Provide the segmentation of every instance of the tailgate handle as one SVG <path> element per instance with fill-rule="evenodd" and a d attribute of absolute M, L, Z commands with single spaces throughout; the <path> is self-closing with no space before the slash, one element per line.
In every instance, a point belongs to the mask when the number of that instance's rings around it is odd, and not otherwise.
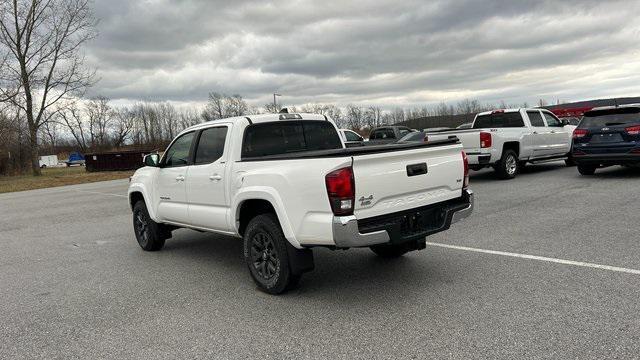
<path fill-rule="evenodd" d="M 407 165 L 406 170 L 407 168 L 407 174 L 409 177 L 414 176 L 425 174 L 427 174 L 428 171 L 426 163 L 421 163 L 417 164 Z"/>

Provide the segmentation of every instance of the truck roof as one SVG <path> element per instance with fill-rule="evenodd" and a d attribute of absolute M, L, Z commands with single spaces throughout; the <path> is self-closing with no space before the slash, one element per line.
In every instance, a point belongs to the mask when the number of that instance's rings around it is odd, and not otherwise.
<path fill-rule="evenodd" d="M 260 123 L 293 120 L 330 120 L 327 116 L 319 114 L 309 113 L 279 113 L 275 114 L 267 114 L 249 115 L 218 119 L 201 123 L 190 127 L 184 130 L 184 132 L 220 122 L 243 122 Z"/>
<path fill-rule="evenodd" d="M 477 114 L 477 116 L 484 115 L 489 115 L 493 113 L 510 112 L 518 112 L 522 110 L 537 111 L 541 110 L 544 111 L 550 112 L 549 110 L 541 108 L 510 108 L 506 109 L 496 109 L 488 111 L 481 112 Z"/>

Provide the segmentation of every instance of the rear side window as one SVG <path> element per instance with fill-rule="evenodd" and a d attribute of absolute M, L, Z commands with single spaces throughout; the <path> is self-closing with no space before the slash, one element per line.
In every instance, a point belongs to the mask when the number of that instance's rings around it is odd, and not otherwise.
<path fill-rule="evenodd" d="M 505 128 L 520 127 L 524 127 L 524 122 L 519 112 L 504 112 L 500 113 L 495 113 L 483 115 L 479 115 L 476 119 L 473 125 L 473 128 Z"/>
<path fill-rule="evenodd" d="M 380 129 L 374 130 L 370 136 L 370 140 L 389 139 L 393 139 L 395 138 L 395 134 L 393 130 L 394 129 L 387 128 L 383 128 L 385 129 Z"/>
<path fill-rule="evenodd" d="M 620 108 L 622 109 L 617 109 L 605 111 L 594 111 L 585 113 L 585 115 L 579 125 L 580 128 L 607 127 L 610 126 L 623 126 L 640 124 L 640 108 Z"/>
<path fill-rule="evenodd" d="M 543 114 L 547 122 L 547 125 L 550 127 L 561 127 L 563 126 L 561 122 L 554 116 L 548 113 L 544 112 L 543 113 Z"/>
<path fill-rule="evenodd" d="M 410 133 L 411 133 L 411 130 L 407 128 L 402 128 L 400 129 L 399 130 L 399 135 L 401 138 L 405 136 Z"/>
<path fill-rule="evenodd" d="M 542 117 L 539 111 L 527 111 L 527 114 L 531 123 L 531 126 L 536 127 L 545 127 L 545 125 Z"/>
<path fill-rule="evenodd" d="M 250 125 L 245 131 L 242 149 L 242 158 L 276 155 L 306 151 L 311 151 L 343 148 L 337 131 L 331 123 L 327 121 L 283 121 Z"/>
<path fill-rule="evenodd" d="M 406 135 L 398 141 L 402 142 L 423 141 L 425 137 L 425 133 L 423 132 L 413 132 Z"/>
<path fill-rule="evenodd" d="M 196 150 L 194 164 L 207 164 L 212 163 L 219 159 L 223 154 L 227 130 L 227 126 L 223 127 L 219 127 L 209 128 L 202 131 L 199 140 Z"/>
<path fill-rule="evenodd" d="M 344 133 L 347 141 L 362 141 L 362 140 L 359 135 L 356 134 L 350 131 L 345 131 Z"/>

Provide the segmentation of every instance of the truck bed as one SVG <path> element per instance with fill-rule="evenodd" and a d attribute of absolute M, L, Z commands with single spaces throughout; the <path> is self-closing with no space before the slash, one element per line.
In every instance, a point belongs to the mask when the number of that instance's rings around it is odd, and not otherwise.
<path fill-rule="evenodd" d="M 404 143 L 400 144 L 396 143 L 390 144 L 336 149 L 313 151 L 294 152 L 286 154 L 252 157 L 243 157 L 240 161 L 259 161 L 278 160 L 295 159 L 318 158 L 336 157 L 355 156 L 382 153 L 410 150 L 420 148 L 426 148 L 450 145 L 459 143 L 459 138 L 446 138 L 427 142 L 411 143 Z"/>

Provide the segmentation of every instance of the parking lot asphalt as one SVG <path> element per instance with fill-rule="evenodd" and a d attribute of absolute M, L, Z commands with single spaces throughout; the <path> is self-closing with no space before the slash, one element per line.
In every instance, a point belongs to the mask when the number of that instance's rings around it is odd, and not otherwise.
<path fill-rule="evenodd" d="M 243 263 L 239 239 L 185 230 L 177 230 L 161 252 L 145 253 L 137 246 L 131 227 L 131 215 L 126 198 L 127 180 L 71 186 L 0 195 L 0 359 L 100 358 L 268 358 L 272 359 L 473 358 L 638 358 L 640 353 L 640 274 L 640 241 L 638 236 L 640 171 L 618 168 L 603 169 L 593 177 L 580 177 L 575 168 L 567 168 L 561 163 L 528 166 L 514 181 L 499 181 L 488 169 L 472 174 L 471 185 L 477 196 L 475 214 L 445 232 L 429 237 L 427 249 L 391 261 L 378 258 L 366 248 L 346 251 L 315 250 L 316 271 L 305 275 L 298 289 L 278 297 L 258 292 Z M 624 268 L 621 272 L 595 265 Z"/>

